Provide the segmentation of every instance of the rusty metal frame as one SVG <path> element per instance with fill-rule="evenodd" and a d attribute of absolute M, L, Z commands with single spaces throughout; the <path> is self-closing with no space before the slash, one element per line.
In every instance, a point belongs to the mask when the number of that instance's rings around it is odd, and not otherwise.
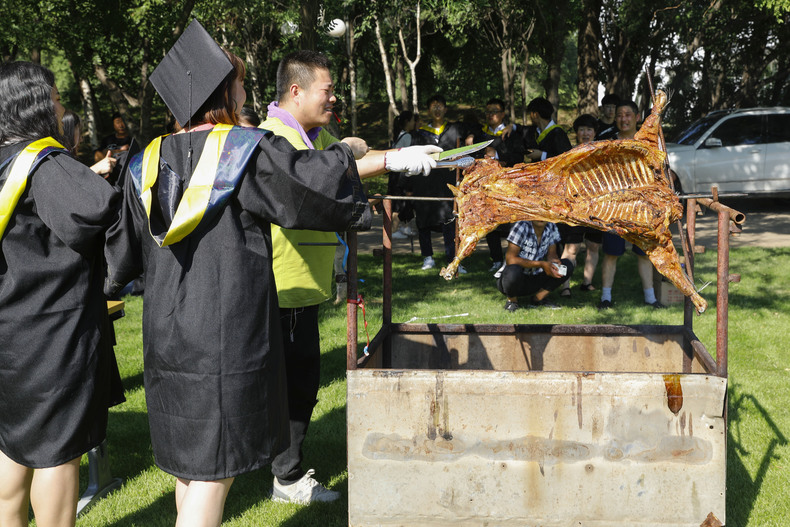
<path fill-rule="evenodd" d="M 745 219 L 744 215 L 719 203 L 714 192 L 713 199 L 701 198 L 687 198 L 686 226 L 680 224 L 681 240 L 687 271 L 693 282 L 696 223 L 696 210 L 700 204 L 718 213 L 717 249 L 716 346 L 715 360 L 693 333 L 694 306 L 688 297 L 684 300 L 684 326 L 623 326 L 555 325 L 549 329 L 542 325 L 534 325 L 534 328 L 567 334 L 627 334 L 640 331 L 661 332 L 677 332 L 680 328 L 690 343 L 695 355 L 702 358 L 719 377 L 728 377 L 728 302 L 729 282 L 737 282 L 741 277 L 729 274 L 729 237 L 731 232 L 740 232 L 739 226 Z M 383 243 L 383 294 L 382 327 L 369 345 L 374 350 L 380 343 L 385 356 L 389 355 L 393 330 L 414 330 L 429 329 L 425 324 L 392 324 L 392 199 L 405 199 L 392 196 L 375 196 L 382 200 L 384 208 L 382 237 Z M 366 357 L 358 357 L 357 279 L 357 238 L 355 232 L 349 232 L 346 237 L 349 250 L 348 263 L 347 342 L 347 370 L 354 370 L 366 363 Z M 430 324 L 430 330 L 441 333 L 476 332 L 511 332 L 515 329 L 528 330 L 532 325 L 474 325 Z"/>

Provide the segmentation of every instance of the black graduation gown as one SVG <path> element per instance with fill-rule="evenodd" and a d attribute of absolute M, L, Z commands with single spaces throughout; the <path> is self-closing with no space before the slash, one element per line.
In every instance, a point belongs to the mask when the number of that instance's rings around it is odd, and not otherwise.
<path fill-rule="evenodd" d="M 427 176 L 403 176 L 402 185 L 405 190 L 412 192 L 414 196 L 425 197 L 449 197 L 453 196 L 447 184 L 456 185 L 456 171 L 448 169 L 435 169 Z M 448 222 L 454 218 L 452 201 L 417 201 L 412 202 L 416 213 L 416 223 L 418 228 L 436 227 Z M 448 122 L 442 133 L 438 136 L 421 129 L 414 134 L 415 138 L 414 144 L 431 144 L 440 146 L 444 150 L 451 150 L 464 145 L 464 140 L 468 134 L 467 129 L 463 124 Z"/>
<path fill-rule="evenodd" d="M 489 140 L 493 140 L 491 145 L 496 151 L 501 165 L 505 167 L 511 167 L 516 164 L 524 162 L 526 150 L 524 138 L 524 127 L 520 125 L 515 125 L 515 128 L 504 140 L 502 135 L 493 135 L 486 133 L 487 127 L 483 126 L 475 133 L 474 142 L 476 143 Z M 483 150 L 477 153 L 476 157 L 481 158 L 485 155 L 485 151 Z"/>
<path fill-rule="evenodd" d="M 287 398 L 278 305 L 273 273 L 270 221 L 290 229 L 339 231 L 369 229 L 372 216 L 349 148 L 341 143 L 322 150 L 295 150 L 286 139 L 269 135 L 260 141 L 232 195 L 212 219 L 178 242 L 160 249 L 149 232 L 147 217 L 129 174 L 126 178 L 121 218 L 108 237 L 107 254 L 110 277 L 121 285 L 145 270 L 146 281 L 143 318 L 144 380 L 152 443 L 156 465 L 168 473 L 193 480 L 215 480 L 239 475 L 262 467 L 287 446 L 289 439 Z M 187 153 L 191 134 L 194 166 L 201 154 L 208 132 L 171 135 L 162 140 L 159 180 L 152 190 L 159 194 L 165 187 L 177 196 L 189 180 Z M 154 199 L 160 215 L 167 206 Z"/>
<path fill-rule="evenodd" d="M 34 468 L 57 466 L 84 454 L 105 439 L 108 407 L 122 400 L 123 396 L 112 348 L 112 335 L 102 288 L 105 274 L 102 252 L 105 231 L 113 222 L 119 195 L 109 184 L 85 166 L 65 153 L 54 153 L 45 158 L 29 177 L 0 243 L 0 450 L 17 463 Z M 29 145 L 29 141 L 0 148 L 0 163 Z"/>
<path fill-rule="evenodd" d="M 546 152 L 547 158 L 554 157 L 571 149 L 572 146 L 566 133 L 560 126 L 556 126 L 551 129 L 542 140 L 538 141 L 538 134 L 535 126 L 526 127 L 526 144 L 528 149 L 537 149 Z"/>

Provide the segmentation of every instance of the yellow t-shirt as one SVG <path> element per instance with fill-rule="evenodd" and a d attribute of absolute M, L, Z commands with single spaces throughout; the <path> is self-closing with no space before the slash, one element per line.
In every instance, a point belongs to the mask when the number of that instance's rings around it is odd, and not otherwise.
<path fill-rule="evenodd" d="M 273 268 L 280 307 L 285 308 L 305 307 L 321 303 L 332 296 L 333 264 L 336 246 L 332 245 L 299 245 L 303 243 L 317 243 L 332 244 L 337 243 L 336 233 L 330 232 L 286 229 L 272 224 L 271 229 L 273 253 Z M 298 131 L 286 125 L 278 118 L 268 118 L 259 127 L 271 131 L 276 135 L 284 137 L 297 149 L 308 149 Z M 339 140 L 323 129 L 313 143 L 315 149 L 322 150 Z"/>

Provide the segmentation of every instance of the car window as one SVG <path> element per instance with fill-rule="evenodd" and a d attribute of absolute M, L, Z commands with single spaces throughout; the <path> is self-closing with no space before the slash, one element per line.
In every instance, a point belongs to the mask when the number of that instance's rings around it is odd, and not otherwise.
<path fill-rule="evenodd" d="M 688 145 L 692 145 L 714 124 L 721 118 L 721 115 L 710 115 L 696 121 L 677 136 L 673 143 Z"/>
<path fill-rule="evenodd" d="M 717 127 L 711 133 L 710 137 L 720 139 L 723 147 L 732 146 L 755 144 L 763 143 L 761 129 L 762 116 L 737 116 L 725 120 Z"/>
<path fill-rule="evenodd" d="M 766 140 L 767 143 L 790 142 L 790 114 L 774 114 L 772 115 L 768 115 L 767 125 Z"/>

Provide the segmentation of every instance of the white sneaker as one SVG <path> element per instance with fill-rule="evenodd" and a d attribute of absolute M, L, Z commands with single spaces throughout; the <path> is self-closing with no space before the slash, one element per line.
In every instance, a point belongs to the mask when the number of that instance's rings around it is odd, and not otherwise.
<path fill-rule="evenodd" d="M 395 239 L 405 239 L 409 238 L 409 235 L 404 231 L 406 230 L 402 227 L 392 234 L 392 238 Z"/>
<path fill-rule="evenodd" d="M 306 473 L 299 481 L 289 485 L 283 485 L 279 483 L 276 477 L 274 479 L 272 493 L 272 500 L 277 502 L 286 503 L 294 503 L 308 505 L 314 502 L 331 502 L 337 500 L 340 496 L 339 492 L 327 489 L 313 478 L 314 470 L 310 469 Z"/>
<path fill-rule="evenodd" d="M 424 258 L 424 260 L 423 264 L 421 268 L 423 270 L 427 270 L 435 268 L 435 263 L 434 259 L 430 256 Z"/>
<path fill-rule="evenodd" d="M 499 261 L 495 261 L 497 262 L 493 262 L 492 266 L 489 268 L 489 272 L 495 272 L 501 268 L 503 262 Z"/>
<path fill-rule="evenodd" d="M 461 274 L 467 274 L 467 270 L 463 267 L 464 266 L 458 265 L 457 269 L 457 273 L 460 275 Z"/>
<path fill-rule="evenodd" d="M 494 277 L 498 279 L 499 278 L 500 278 L 506 266 L 506 264 L 502 264 L 500 268 L 494 273 Z"/>

